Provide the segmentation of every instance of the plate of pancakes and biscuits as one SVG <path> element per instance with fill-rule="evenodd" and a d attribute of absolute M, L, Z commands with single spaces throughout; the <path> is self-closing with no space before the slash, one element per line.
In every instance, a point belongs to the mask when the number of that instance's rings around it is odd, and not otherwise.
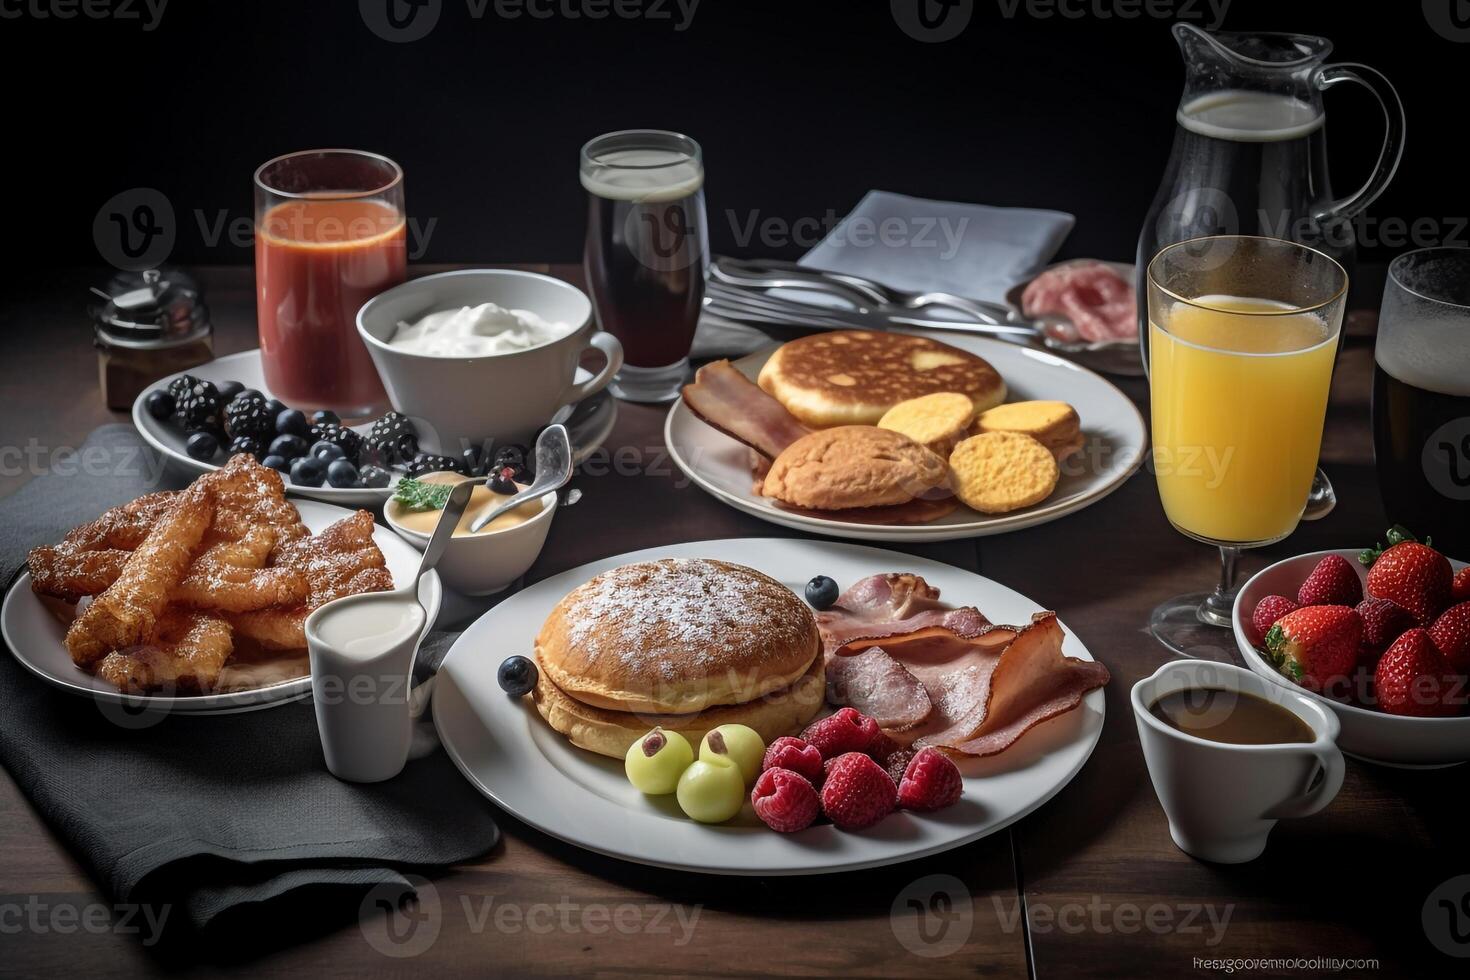
<path fill-rule="evenodd" d="M 109 510 L 71 531 L 55 544 L 35 548 L 0 609 L 0 628 L 15 657 L 27 670 L 60 689 L 132 711 L 214 714 L 253 710 L 308 697 L 312 691 L 303 622 L 312 610 L 341 597 L 390 589 L 416 575 L 421 554 L 363 510 L 354 511 L 315 501 L 287 499 L 281 476 L 243 453 L 179 491 L 154 492 Z M 432 625 L 443 595 L 438 576 L 431 570 L 420 579 L 419 596 Z"/>
<path fill-rule="evenodd" d="M 1129 398 L 1099 375 L 1047 352 L 981 337 L 849 330 L 817 333 L 734 361 L 723 360 L 704 365 L 665 419 L 665 441 L 676 464 L 694 483 L 731 506 L 778 525 L 837 537 L 885 541 L 936 541 L 1006 532 L 1045 523 L 1088 506 L 1120 486 L 1142 463 L 1147 443 L 1145 422 Z"/>
<path fill-rule="evenodd" d="M 442 744 L 464 775 L 499 807 L 543 832 L 597 853 L 648 865 L 713 874 L 794 875 L 855 870 L 917 859 L 993 834 L 1044 804 L 1083 767 L 1101 733 L 1108 671 L 1052 613 L 996 582 L 948 565 L 865 546 L 798 539 L 730 539 L 664 546 L 596 561 L 538 582 L 501 602 L 469 627 L 449 650 L 437 677 L 432 713 Z"/>

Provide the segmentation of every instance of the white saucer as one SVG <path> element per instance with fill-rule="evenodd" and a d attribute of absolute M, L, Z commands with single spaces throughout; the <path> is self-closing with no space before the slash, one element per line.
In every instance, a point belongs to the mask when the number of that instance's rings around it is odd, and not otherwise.
<path fill-rule="evenodd" d="M 993 758 L 964 761 L 965 791 L 960 804 L 935 814 L 895 813 L 863 832 L 845 832 L 824 824 L 787 836 L 761 825 L 748 805 L 728 825 L 706 826 L 683 817 L 671 797 L 647 798 L 628 785 L 620 762 L 577 749 L 545 724 L 528 698 L 512 699 L 497 685 L 498 664 L 511 655 L 531 655 L 533 638 L 551 609 L 568 591 L 603 571 L 633 561 L 667 557 L 710 557 L 746 565 L 767 573 L 798 592 L 816 574 L 832 575 L 843 587 L 865 576 L 892 571 L 914 571 L 942 590 L 942 598 L 957 604 L 974 604 L 996 623 L 1024 623 L 1043 606 L 993 581 L 947 565 L 881 549 L 798 539 L 733 539 L 664 546 L 597 561 L 546 579 L 504 600 L 469 627 L 454 644 L 439 671 L 433 705 L 434 720 L 446 751 L 475 786 L 511 814 L 544 832 L 589 850 L 638 863 L 683 870 L 729 875 L 797 875 L 852 870 L 902 862 L 954 848 L 999 831 L 1043 804 L 1069 782 L 1090 756 L 1104 724 L 1104 693 L 1094 689 L 1076 710 L 1038 725 L 1007 751 Z M 1063 650 L 1072 657 L 1093 659 L 1079 639 L 1068 631 Z"/>
<path fill-rule="evenodd" d="M 209 695 L 187 696 L 153 696 L 123 695 L 118 689 L 76 668 L 63 643 L 66 627 L 31 590 L 29 572 L 20 575 L 0 607 L 0 632 L 21 665 L 44 681 L 71 693 L 93 699 L 108 714 L 160 717 L 166 713 L 221 714 L 260 709 L 304 698 L 312 693 L 309 674 L 260 687 Z M 397 584 L 411 580 L 422 558 L 419 552 L 387 528 L 375 524 L 373 536 Z M 307 527 L 315 534 L 353 511 L 313 501 L 293 501 Z M 442 598 L 441 582 L 432 569 L 420 580 L 419 597 L 427 614 L 426 633 L 436 619 Z"/>
<path fill-rule="evenodd" d="M 566 423 L 572 440 L 574 463 L 579 463 L 600 446 L 611 433 L 617 418 L 616 400 L 604 390 L 580 403 L 563 408 L 551 421 Z M 172 375 L 152 385 L 134 401 L 131 419 L 145 441 L 172 462 L 193 473 L 209 472 L 222 466 L 223 454 L 216 458 L 222 462 L 199 462 L 185 453 L 186 434 L 174 424 L 157 420 L 148 414 L 144 405 L 147 393 L 166 386 L 176 375 Z M 273 397 L 264 382 L 259 349 L 225 356 L 182 372 L 217 384 L 230 379 Z M 287 478 L 287 490 L 293 494 L 347 507 L 376 508 L 384 502 L 392 489 L 356 489 L 325 486 L 313 488 L 293 486 Z M 351 427 L 365 436 L 372 426 L 368 423 Z M 577 382 L 592 377 L 585 369 L 577 368 Z"/>

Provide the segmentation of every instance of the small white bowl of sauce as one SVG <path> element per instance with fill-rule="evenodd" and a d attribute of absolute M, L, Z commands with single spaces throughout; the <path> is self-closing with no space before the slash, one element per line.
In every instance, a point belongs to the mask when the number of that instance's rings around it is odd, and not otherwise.
<path fill-rule="evenodd" d="M 436 568 L 445 586 L 466 595 L 481 596 L 502 592 L 534 564 L 544 544 L 559 499 L 555 490 L 496 518 L 478 532 L 470 533 L 469 524 L 487 509 L 508 498 L 482 484 L 475 487 L 465 512 Z M 390 497 L 383 507 L 387 524 L 399 535 L 420 550 L 425 548 L 441 513 L 438 509 L 412 510 Z M 420 477 L 421 483 L 452 484 L 469 479 L 453 472 L 437 472 Z"/>

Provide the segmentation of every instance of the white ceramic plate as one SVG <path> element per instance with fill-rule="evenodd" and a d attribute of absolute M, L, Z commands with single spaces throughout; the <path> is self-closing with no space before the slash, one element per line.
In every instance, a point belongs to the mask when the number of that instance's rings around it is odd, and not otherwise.
<path fill-rule="evenodd" d="M 1067 401 L 1077 409 L 1086 443 L 1083 452 L 1062 465 L 1063 475 L 1052 495 L 1037 505 L 1002 515 L 983 515 L 962 506 L 948 517 L 925 524 L 905 526 L 870 525 L 812 517 L 786 510 L 754 492 L 749 449 L 700 420 L 680 400 L 673 405 L 665 422 L 664 437 L 674 462 L 697 485 L 728 504 L 771 523 L 813 533 L 862 540 L 898 542 L 926 542 L 995 534 L 1045 523 L 1084 508 L 1116 489 L 1138 468 L 1144 458 L 1147 436 L 1143 419 L 1129 398 L 1098 374 L 1049 353 L 986 338 L 915 331 L 985 358 L 999 371 L 1009 388 L 1008 400 L 1055 399 Z M 775 348 L 733 362 L 753 380 Z"/>
<path fill-rule="evenodd" d="M 95 700 L 105 711 L 117 706 L 131 712 L 216 714 L 258 709 L 310 696 L 310 676 L 301 676 L 260 687 L 210 695 L 188 696 L 129 696 L 75 667 L 64 645 L 65 627 L 31 590 L 29 573 L 23 573 L 6 596 L 0 612 L 0 630 L 19 663 L 39 678 L 66 691 Z M 396 584 L 412 580 L 422 555 L 385 526 L 376 525 L 373 534 Z M 293 500 L 305 524 L 316 534 L 352 511 L 313 501 Z M 430 570 L 420 581 L 419 596 L 427 614 L 426 632 L 435 622 L 443 595 L 437 574 Z"/>
<path fill-rule="evenodd" d="M 1233 610 L 1233 628 L 1238 648 L 1248 667 L 1256 674 L 1317 700 L 1336 714 L 1342 726 L 1337 745 L 1345 752 L 1368 761 L 1404 768 L 1439 767 L 1470 761 L 1470 715 L 1446 718 L 1423 718 L 1398 716 L 1325 698 L 1288 680 L 1249 641 L 1246 626 L 1257 603 L 1267 595 L 1277 594 L 1294 597 L 1303 581 L 1323 556 L 1335 553 L 1347 559 L 1363 575 L 1364 571 L 1357 561 L 1358 550 L 1341 549 L 1300 555 L 1268 566 L 1249 579 L 1237 594 Z M 1451 567 L 1457 571 L 1467 563 L 1451 559 Z"/>
<path fill-rule="evenodd" d="M 743 564 L 765 572 L 798 592 L 815 573 L 833 576 L 842 587 L 871 574 L 903 570 L 922 574 L 950 603 L 975 605 L 995 622 L 1025 622 L 1042 606 L 993 581 L 947 565 L 879 549 L 799 539 L 733 539 L 673 545 L 626 554 L 581 566 L 533 585 L 492 608 L 458 639 L 440 669 L 433 704 L 436 726 L 446 750 L 473 784 L 505 810 L 538 829 L 580 847 L 629 861 L 676 869 L 730 875 L 796 875 L 860 869 L 906 861 L 959 846 L 1000 830 L 1045 803 L 1082 768 L 1098 740 L 1104 717 L 1103 691 L 1093 690 L 1078 709 L 1037 726 L 1008 751 L 990 759 L 964 761 L 965 792 L 960 804 L 934 814 L 895 813 L 863 832 L 845 832 L 824 824 L 790 835 L 775 833 L 759 822 L 748 805 L 728 825 L 704 826 L 683 817 L 672 797 L 646 798 L 627 783 L 621 762 L 575 748 L 544 723 L 529 698 L 511 699 L 497 686 L 496 669 L 507 656 L 531 654 L 533 638 L 555 604 L 570 590 L 599 573 L 628 562 L 666 557 L 708 557 Z M 1070 656 L 1093 659 L 1078 638 L 1068 632 L 1064 648 Z"/>
<path fill-rule="evenodd" d="M 611 432 L 617 417 L 616 400 L 605 390 L 576 405 L 563 408 L 552 421 L 566 423 L 571 437 L 575 462 L 579 463 L 604 442 Z M 170 460 L 190 472 L 201 473 L 218 469 L 220 463 L 200 463 L 185 453 L 185 433 L 172 423 L 156 421 L 145 409 L 144 402 L 148 393 L 157 388 L 165 388 L 176 375 L 172 375 L 147 388 L 135 401 L 132 410 L 132 420 L 146 442 Z M 263 393 L 268 398 L 273 396 L 265 384 L 259 350 L 251 350 L 222 357 L 184 372 L 216 384 L 229 380 L 236 380 Z M 344 489 L 327 486 L 311 488 L 293 486 L 287 479 L 287 489 L 293 494 L 347 507 L 375 508 L 382 505 L 391 489 Z M 372 426 L 368 423 L 351 427 L 365 436 Z M 578 367 L 577 378 L 579 382 L 592 377 L 589 372 Z"/>

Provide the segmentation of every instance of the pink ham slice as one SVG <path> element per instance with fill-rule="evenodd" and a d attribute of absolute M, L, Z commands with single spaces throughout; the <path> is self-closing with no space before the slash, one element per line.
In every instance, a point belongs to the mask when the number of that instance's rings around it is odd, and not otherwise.
<path fill-rule="evenodd" d="M 894 573 L 871 576 L 856 583 L 841 595 L 831 609 L 817 614 L 817 621 L 829 653 L 857 643 L 903 637 L 913 638 L 926 631 L 936 630 L 966 639 L 976 639 L 984 636 L 991 626 L 989 620 L 973 607 L 951 607 L 939 601 L 939 590 L 929 585 L 920 575 Z"/>
<path fill-rule="evenodd" d="M 1133 287 L 1111 268 L 1099 262 L 1080 262 L 1055 267 L 1042 273 L 1029 283 L 1022 294 L 1022 311 L 1027 316 L 1059 315 L 1067 318 L 1085 341 L 1094 341 L 1136 338 L 1138 328 L 1136 297 Z"/>
<path fill-rule="evenodd" d="M 917 726 L 928 718 L 933 708 L 928 692 L 920 680 L 882 649 L 875 646 L 860 653 L 829 657 L 826 667 L 827 702 L 837 706 L 848 705 L 876 720 L 881 728 L 891 731 L 903 731 Z"/>
<path fill-rule="evenodd" d="M 810 430 L 790 413 L 782 404 L 751 381 L 727 360 L 719 360 L 701 367 L 696 374 L 694 383 L 683 388 L 682 397 L 686 406 L 706 423 L 771 459 Z"/>
<path fill-rule="evenodd" d="M 900 742 L 938 747 L 957 754 L 983 756 L 1004 751 L 1036 724 L 1078 707 L 1085 694 L 1109 681 L 1104 665 L 1062 655 L 1063 632 L 1053 612 L 1037 613 L 1026 627 L 993 625 L 973 607 L 950 608 L 939 602 L 939 592 L 918 576 L 893 574 L 870 577 L 852 586 L 831 609 L 817 615 L 828 656 L 829 695 L 834 704 L 850 704 L 879 721 L 879 726 Z M 914 722 L 926 698 L 930 709 Z"/>

